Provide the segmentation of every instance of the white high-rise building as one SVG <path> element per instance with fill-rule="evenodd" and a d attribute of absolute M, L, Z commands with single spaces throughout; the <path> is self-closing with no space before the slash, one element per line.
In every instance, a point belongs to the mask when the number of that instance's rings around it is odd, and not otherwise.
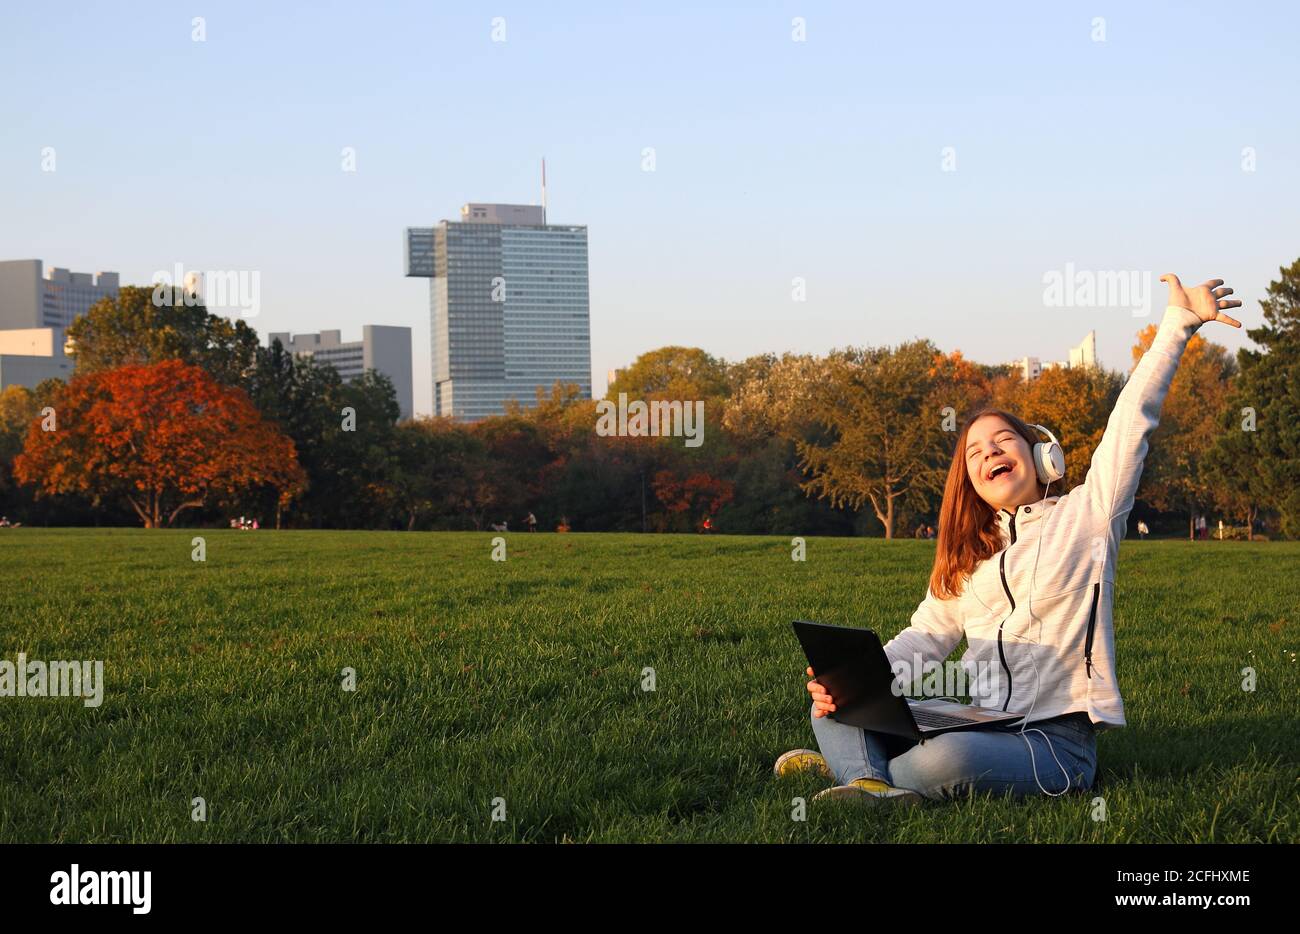
<path fill-rule="evenodd" d="M 93 304 L 105 297 L 115 298 L 119 290 L 119 276 L 117 272 L 80 273 L 57 267 L 44 271 L 42 259 L 0 261 L 0 329 L 55 328 L 66 329 L 74 319 L 86 313 Z"/>
<path fill-rule="evenodd" d="M 433 413 L 471 421 L 504 412 L 508 399 L 527 407 L 535 404 L 537 388 L 548 392 L 557 381 L 577 385 L 582 399 L 591 397 L 590 327 L 587 227 L 547 224 L 545 206 L 470 203 L 463 206 L 459 221 L 444 220 L 432 228 L 406 229 L 406 276 L 430 278 Z"/>
<path fill-rule="evenodd" d="M 1080 344 L 1070 349 L 1068 363 L 1069 368 L 1095 368 L 1097 364 L 1095 331 L 1090 331 Z"/>

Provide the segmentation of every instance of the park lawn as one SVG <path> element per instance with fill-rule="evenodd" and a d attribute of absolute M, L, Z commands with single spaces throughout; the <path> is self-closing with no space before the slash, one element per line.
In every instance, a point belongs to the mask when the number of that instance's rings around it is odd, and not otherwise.
<path fill-rule="evenodd" d="M 806 820 L 792 820 L 795 804 L 827 784 L 812 775 L 775 780 L 770 765 L 784 749 L 814 745 L 793 618 L 872 626 L 887 638 L 904 627 L 925 590 L 933 542 L 811 538 L 805 563 L 791 561 L 791 540 L 777 537 L 507 534 L 507 561 L 492 561 L 492 534 L 26 528 L 0 531 L 3 621 L 0 659 L 103 659 L 106 685 L 103 705 L 88 709 L 77 699 L 0 697 L 0 841 L 297 841 L 1294 842 L 1300 839 L 1297 803 L 1300 618 L 1300 543 L 1124 542 L 1115 615 L 1119 670 L 1129 726 L 1099 737 L 1099 784 L 1092 794 L 1016 802 L 986 795 L 899 812 L 808 805 Z M 206 539 L 206 562 L 191 560 L 193 536 Z M 191 800 L 202 796 L 208 821 L 191 820 Z M 1241 689 L 1246 666 L 1257 671 L 1256 691 Z M 356 691 L 342 690 L 344 668 L 356 669 Z M 1092 820 L 1097 795 L 1105 797 L 1106 820 Z"/>

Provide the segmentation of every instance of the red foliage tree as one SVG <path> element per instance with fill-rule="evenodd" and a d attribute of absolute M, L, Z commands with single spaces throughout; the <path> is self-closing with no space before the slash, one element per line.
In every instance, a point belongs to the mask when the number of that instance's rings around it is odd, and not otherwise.
<path fill-rule="evenodd" d="M 653 481 L 654 493 L 667 512 L 674 516 L 689 518 L 692 513 L 710 517 L 734 498 L 734 485 L 728 480 L 716 478 L 705 472 L 696 471 L 681 480 L 669 470 L 661 470 L 655 474 Z"/>
<path fill-rule="evenodd" d="M 74 377 L 55 399 L 52 427 L 40 418 L 30 425 L 22 453 L 14 459 L 14 474 L 19 483 L 37 485 L 37 496 L 79 492 L 97 501 L 114 495 L 126 498 L 148 529 L 171 524 L 183 510 L 204 506 L 213 498 L 269 486 L 278 491 L 281 508 L 303 491 L 306 479 L 292 441 L 264 419 L 243 390 L 218 383 L 203 368 L 170 359 L 156 364 L 127 366 Z"/>

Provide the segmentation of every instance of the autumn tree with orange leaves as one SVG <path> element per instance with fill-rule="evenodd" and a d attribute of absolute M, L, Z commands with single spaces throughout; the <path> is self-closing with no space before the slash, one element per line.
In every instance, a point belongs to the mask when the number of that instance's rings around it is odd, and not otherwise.
<path fill-rule="evenodd" d="M 1239 368 L 1225 347 L 1207 340 L 1198 333 L 1189 340 L 1164 402 L 1159 426 L 1153 434 L 1139 497 L 1160 511 L 1186 513 L 1190 538 L 1195 536 L 1194 520 L 1197 513 L 1216 505 L 1221 497 L 1214 480 L 1204 468 L 1203 458 L 1215 445 L 1229 400 L 1232 380 Z M 1152 324 L 1139 333 L 1132 355 L 1135 363 L 1149 350 L 1158 328 Z"/>
<path fill-rule="evenodd" d="M 1027 382 L 1018 371 L 995 383 L 992 403 L 999 407 L 1014 413 L 1030 423 L 1046 426 L 1058 439 L 1067 453 L 1067 474 L 1051 491 L 1059 495 L 1082 483 L 1090 465 L 1092 456 L 1100 442 L 1123 385 L 1122 377 L 1117 373 L 1094 367 L 1054 367 L 1043 371 L 1039 377 Z"/>
<path fill-rule="evenodd" d="M 671 517 L 679 517 L 689 522 L 693 516 L 712 516 L 734 499 L 734 485 L 726 479 L 715 477 L 704 471 L 694 471 L 684 478 L 679 478 L 670 470 L 660 470 L 654 477 L 652 484 L 655 495 Z"/>
<path fill-rule="evenodd" d="M 170 525 L 184 510 L 202 507 L 221 498 L 268 487 L 277 491 L 281 509 L 302 491 L 306 481 L 292 441 L 262 417 L 243 390 L 219 384 L 202 368 L 173 359 L 153 364 L 124 366 L 74 377 L 56 397 L 52 414 L 31 423 L 22 452 L 14 461 L 14 476 L 20 483 L 38 486 L 37 495 L 84 493 L 96 500 L 119 496 L 129 502 L 147 529 Z"/>

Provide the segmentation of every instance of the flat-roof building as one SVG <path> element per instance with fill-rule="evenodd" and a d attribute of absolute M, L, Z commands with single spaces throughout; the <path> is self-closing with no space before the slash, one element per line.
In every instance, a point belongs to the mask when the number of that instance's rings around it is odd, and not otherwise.
<path fill-rule="evenodd" d="M 44 272 L 42 259 L 0 261 L 0 329 L 13 329 L 53 327 L 64 329 L 102 298 L 115 298 L 119 290 L 119 276 L 117 272 L 80 273 L 56 266 Z"/>
<path fill-rule="evenodd" d="M 411 327 L 367 325 L 362 328 L 361 341 L 342 342 L 340 330 L 327 330 L 316 333 L 292 335 L 288 332 L 273 332 L 268 335 L 268 346 L 278 339 L 285 350 L 295 355 L 309 356 L 319 362 L 331 365 L 344 381 L 350 381 L 363 375 L 366 370 L 375 370 L 387 376 L 394 384 L 402 419 L 410 418 L 413 412 L 412 352 Z"/>
<path fill-rule="evenodd" d="M 61 328 L 25 328 L 0 330 L 0 390 L 16 385 L 34 388 L 42 381 L 53 378 L 67 380 L 73 373 L 73 361 L 65 354 L 65 339 Z"/>

